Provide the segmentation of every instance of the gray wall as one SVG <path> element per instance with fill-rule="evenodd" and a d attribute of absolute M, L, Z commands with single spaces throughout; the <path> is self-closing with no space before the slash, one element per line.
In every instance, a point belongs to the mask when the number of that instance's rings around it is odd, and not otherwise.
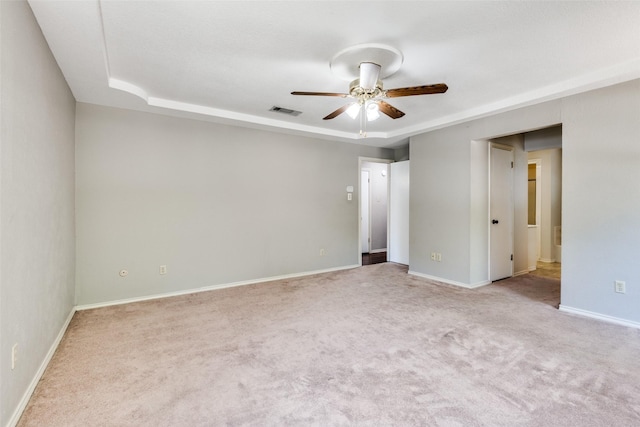
<path fill-rule="evenodd" d="M 480 140 L 515 134 L 558 124 L 563 125 L 562 186 L 563 261 L 562 306 L 635 322 L 640 322 L 640 264 L 636 259 L 640 249 L 640 221 L 636 213 L 640 210 L 640 143 L 640 80 L 631 82 L 488 117 L 416 136 L 411 139 L 411 214 L 410 271 L 466 285 L 473 285 L 487 280 L 488 244 L 486 227 L 487 221 L 485 201 L 487 197 L 486 160 Z M 613 292 L 613 280 L 626 280 L 628 293 L 622 295 Z M 442 252 L 442 263 L 431 261 L 428 256 L 433 250 Z"/>
<path fill-rule="evenodd" d="M 562 305 L 640 322 L 640 173 L 640 80 L 568 98 L 563 103 L 563 184 Z M 615 280 L 626 281 L 627 294 L 618 294 L 613 292 Z"/>
<path fill-rule="evenodd" d="M 77 299 L 79 304 L 97 303 L 185 290 L 243 281 L 349 266 L 358 264 L 358 192 L 347 202 L 346 186 L 358 187 L 358 157 L 391 158 L 394 151 L 312 139 L 80 103 L 77 107 L 76 147 L 77 187 Z M 159 265 L 167 265 L 168 275 L 159 275 Z M 123 278 L 118 275 L 120 269 L 128 269 L 129 275 Z"/>
<path fill-rule="evenodd" d="M 0 426 L 8 423 L 72 310 L 74 303 L 74 116 L 75 102 L 26 2 L 22 1 L 1 2 L 0 7 L 0 31 L 2 57 L 0 76 L 1 129 L 0 138 L 1 161 L 0 212 Z M 11 370 L 11 347 L 18 342 L 18 361 L 15 369 Z"/>
<path fill-rule="evenodd" d="M 542 129 L 524 134 L 524 146 L 526 152 L 541 150 L 556 148 L 562 148 L 562 126 L 554 126 L 548 128 Z"/>
<path fill-rule="evenodd" d="M 470 267 L 470 215 L 471 155 L 470 138 L 466 138 L 459 128 L 448 128 L 412 138 L 410 149 L 411 164 L 410 173 L 410 270 L 456 282 L 468 283 Z M 430 252 L 442 253 L 442 261 L 438 262 L 430 260 Z"/>

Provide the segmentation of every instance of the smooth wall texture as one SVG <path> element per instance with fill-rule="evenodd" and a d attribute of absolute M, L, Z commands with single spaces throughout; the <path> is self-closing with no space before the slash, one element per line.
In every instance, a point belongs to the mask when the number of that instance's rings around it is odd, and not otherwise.
<path fill-rule="evenodd" d="M 488 283 L 489 242 L 488 227 L 488 155 L 485 148 L 488 140 L 551 126 L 560 122 L 560 100 L 545 103 L 500 114 L 411 137 L 411 211 L 410 272 L 473 288 Z M 517 251 L 514 255 L 514 271 L 518 273 L 518 259 L 522 256 L 522 264 L 526 266 L 526 252 L 521 256 Z M 442 252 L 442 262 L 437 262 L 430 259 L 430 252 Z M 516 162 L 524 162 L 526 175 L 526 154 L 516 156 Z"/>
<path fill-rule="evenodd" d="M 409 265 L 409 238 L 410 234 L 409 223 L 410 213 L 409 209 L 410 187 L 410 160 L 390 164 L 389 217 L 389 238 L 388 261 Z"/>
<path fill-rule="evenodd" d="M 487 218 L 482 202 L 487 196 L 487 181 L 482 180 L 486 159 L 477 141 L 515 134 L 561 124 L 563 133 L 562 172 L 562 224 L 563 228 L 562 261 L 562 305 L 596 315 L 639 323 L 640 316 L 640 267 L 636 259 L 640 249 L 640 220 L 636 214 L 640 209 L 640 144 L 640 83 L 638 80 L 480 119 L 416 136 L 411 139 L 411 212 L 410 271 L 470 287 L 484 280 L 488 260 L 486 224 Z M 627 294 L 614 293 L 614 280 L 626 280 Z M 442 263 L 429 260 L 429 253 L 441 249 Z"/>
<path fill-rule="evenodd" d="M 1 151 L 0 232 L 0 425 L 7 425 L 70 314 L 74 304 L 75 239 L 74 234 L 74 131 L 75 101 L 46 43 L 27 3 L 23 1 L 1 1 L 0 5 L 1 71 L 0 89 L 1 119 L 0 147 Z M 18 359 L 15 369 L 11 371 L 11 348 L 18 343 Z"/>
<path fill-rule="evenodd" d="M 359 157 L 391 158 L 394 151 L 326 141 L 86 104 L 77 104 L 77 203 L 77 300 L 81 305 L 181 291 L 237 282 L 358 265 L 358 191 L 351 202 L 347 200 L 346 186 L 357 188 Z M 167 265 L 167 274 L 159 275 L 160 265 Z M 121 269 L 129 270 L 126 277 L 118 276 Z"/>
<path fill-rule="evenodd" d="M 571 97 L 563 102 L 563 145 L 562 276 L 562 305 L 633 321 L 640 325 L 640 214 L 640 106 L 640 80 Z M 614 293 L 614 280 L 626 281 L 626 294 Z"/>

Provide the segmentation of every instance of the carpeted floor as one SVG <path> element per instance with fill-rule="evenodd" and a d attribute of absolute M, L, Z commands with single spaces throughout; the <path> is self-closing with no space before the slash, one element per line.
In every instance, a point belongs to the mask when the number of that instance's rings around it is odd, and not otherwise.
<path fill-rule="evenodd" d="M 407 275 L 405 266 L 387 263 L 332 273 L 79 312 L 73 318 L 70 327 L 18 425 L 22 426 L 194 426 L 249 425 L 254 426 L 329 425 L 518 426 L 640 426 L 640 331 L 558 312 L 559 280 L 524 275 L 474 290 L 462 289 Z"/>

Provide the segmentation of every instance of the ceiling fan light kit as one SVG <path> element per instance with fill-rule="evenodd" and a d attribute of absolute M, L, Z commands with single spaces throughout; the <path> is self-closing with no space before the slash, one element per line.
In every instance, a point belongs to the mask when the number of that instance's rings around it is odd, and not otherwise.
<path fill-rule="evenodd" d="M 409 96 L 443 93 L 449 88 L 443 83 L 384 90 L 381 79 L 389 76 L 398 71 L 403 60 L 402 54 L 396 49 L 389 46 L 374 44 L 365 44 L 346 49 L 338 53 L 332 60 L 330 65 L 333 72 L 343 78 L 353 79 L 350 84 L 348 93 L 308 92 L 293 91 L 292 95 L 330 96 L 355 99 L 355 101 L 341 107 L 324 117 L 323 120 L 330 120 L 345 112 L 354 120 L 360 115 L 360 135 L 366 138 L 366 122 L 376 120 L 381 112 L 394 120 L 402 117 L 406 114 L 387 103 L 382 99 Z M 357 61 L 357 75 L 354 71 L 353 61 Z"/>

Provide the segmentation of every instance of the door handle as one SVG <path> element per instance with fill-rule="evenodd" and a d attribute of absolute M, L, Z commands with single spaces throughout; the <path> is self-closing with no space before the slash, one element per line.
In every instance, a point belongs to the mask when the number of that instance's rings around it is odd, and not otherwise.
<path fill-rule="evenodd" d="M 500 222 L 498 220 L 494 219 L 492 220 L 492 224 L 497 224 Z"/>

